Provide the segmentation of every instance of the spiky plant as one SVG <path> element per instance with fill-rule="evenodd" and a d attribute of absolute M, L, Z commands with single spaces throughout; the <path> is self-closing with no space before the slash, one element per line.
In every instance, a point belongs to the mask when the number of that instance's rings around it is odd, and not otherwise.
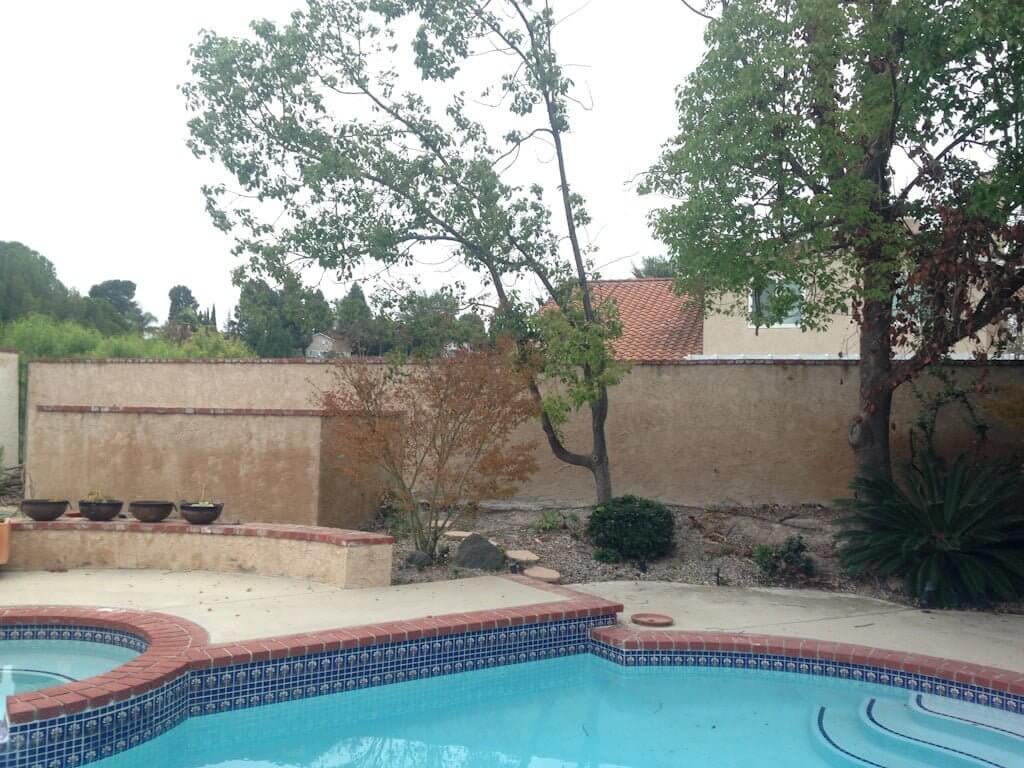
<path fill-rule="evenodd" d="M 1021 474 L 1014 466 L 991 464 L 973 464 L 962 457 L 948 466 L 932 453 L 921 454 L 916 461 L 901 464 L 895 480 L 877 476 L 859 478 L 851 484 L 857 498 L 842 501 L 853 511 L 843 522 L 838 536 L 840 560 L 849 573 L 904 577 L 908 593 L 931 605 L 950 606 L 1016 599 L 1024 594 L 1024 515 Z"/>

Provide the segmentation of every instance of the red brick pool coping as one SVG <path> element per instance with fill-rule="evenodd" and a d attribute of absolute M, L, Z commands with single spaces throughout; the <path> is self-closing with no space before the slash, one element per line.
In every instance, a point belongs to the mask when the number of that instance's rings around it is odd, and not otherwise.
<path fill-rule="evenodd" d="M 205 630 L 192 622 L 167 614 L 129 610 L 49 606 L 0 608 L 0 624 L 66 625 L 115 629 L 144 637 L 150 645 L 139 657 L 103 675 L 74 683 L 7 697 L 7 713 L 11 724 L 22 724 L 99 707 L 150 691 L 190 671 L 403 641 L 514 627 L 539 622 L 606 616 L 622 612 L 623 605 L 564 587 L 537 582 L 522 576 L 506 576 L 511 580 L 565 599 L 510 608 L 431 616 L 406 620 L 211 645 Z M 893 651 L 852 644 L 767 635 L 677 631 L 639 631 L 619 625 L 592 629 L 593 639 L 620 650 L 681 651 L 720 651 L 769 655 L 873 666 L 894 672 L 927 675 L 962 684 L 977 686 L 1012 695 L 1024 695 L 1024 673 L 918 654 Z"/>
<path fill-rule="evenodd" d="M 185 661 L 190 650 L 208 644 L 208 634 L 201 626 L 182 618 L 158 612 L 62 606 L 18 606 L 0 609 L 0 625 L 32 625 L 75 626 L 116 630 L 139 636 L 148 643 L 148 649 L 132 660 L 104 674 L 67 684 L 7 697 L 7 716 L 11 723 L 19 724 L 70 714 L 107 705 L 153 689 L 177 677 L 185 668 Z"/>
<path fill-rule="evenodd" d="M 51 624 L 116 629 L 141 636 L 150 643 L 148 650 L 137 658 L 105 674 L 74 683 L 7 697 L 7 713 L 11 724 L 22 724 L 96 708 L 150 691 L 189 671 L 395 642 L 514 627 L 531 623 L 612 615 L 624 610 L 621 604 L 561 587 L 544 584 L 519 576 L 507 576 L 512 580 L 566 599 L 501 609 L 451 614 L 211 645 L 205 630 L 192 622 L 165 614 L 117 609 L 24 606 L 0 609 L 0 624 Z M 103 522 L 73 525 L 110 525 Z"/>
<path fill-rule="evenodd" d="M 593 639 L 621 650 L 716 652 L 774 655 L 785 657 L 879 667 L 889 671 L 931 676 L 964 685 L 978 686 L 1013 695 L 1024 695 L 1024 672 L 1009 670 L 915 653 L 895 651 L 855 644 L 771 635 L 691 631 L 666 631 L 634 630 L 619 625 L 592 630 Z"/>
<path fill-rule="evenodd" d="M 12 531 L 54 530 L 58 531 L 97 532 L 127 532 L 190 535 L 242 536 L 317 542 L 343 547 L 352 547 L 391 544 L 395 543 L 393 537 L 377 533 L 310 526 L 263 523 L 252 523 L 196 525 L 176 520 L 153 523 L 145 523 L 126 520 L 122 521 L 96 522 L 78 519 L 59 519 L 55 521 L 41 522 L 29 520 L 11 520 Z"/>

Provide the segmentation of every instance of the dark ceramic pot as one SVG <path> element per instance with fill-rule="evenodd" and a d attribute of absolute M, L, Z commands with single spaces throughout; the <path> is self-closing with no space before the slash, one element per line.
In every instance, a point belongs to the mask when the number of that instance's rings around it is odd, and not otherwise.
<path fill-rule="evenodd" d="M 224 503 L 191 503 L 183 502 L 179 504 L 179 509 L 182 517 L 191 524 L 200 525 L 207 525 L 212 523 L 219 518 L 224 506 Z"/>
<path fill-rule="evenodd" d="M 108 500 L 96 501 L 80 500 L 78 506 L 79 511 L 83 517 L 91 521 L 108 521 L 114 519 L 121 511 L 123 507 L 123 501 L 117 500 Z"/>
<path fill-rule="evenodd" d="M 35 521 L 52 521 L 57 519 L 63 515 L 68 506 L 69 502 L 65 500 L 33 499 L 26 499 L 21 501 L 20 508 L 23 513 L 31 519 Z"/>
<path fill-rule="evenodd" d="M 129 511 L 135 519 L 145 523 L 157 523 L 163 521 L 172 513 L 175 508 L 175 503 L 171 501 L 153 500 L 140 500 L 138 501 L 132 501 L 129 506 Z"/>

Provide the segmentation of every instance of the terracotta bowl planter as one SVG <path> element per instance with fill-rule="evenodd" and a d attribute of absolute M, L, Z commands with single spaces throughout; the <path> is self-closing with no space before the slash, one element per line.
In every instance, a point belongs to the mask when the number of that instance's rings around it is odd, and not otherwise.
<path fill-rule="evenodd" d="M 79 511 L 83 517 L 91 521 L 108 521 L 114 519 L 121 512 L 124 502 L 119 500 L 108 500 L 94 501 L 80 500 L 78 504 Z"/>
<path fill-rule="evenodd" d="M 175 507 L 175 503 L 171 501 L 151 500 L 140 500 L 138 501 L 132 501 L 129 506 L 129 511 L 135 519 L 145 523 L 157 523 L 166 519 L 173 511 Z"/>
<path fill-rule="evenodd" d="M 183 502 L 179 504 L 179 508 L 181 515 L 187 522 L 197 525 L 207 525 L 212 523 L 219 518 L 224 506 L 224 503 L 193 503 Z"/>
<path fill-rule="evenodd" d="M 57 519 L 62 516 L 67 509 L 69 502 L 65 500 L 37 499 L 23 499 L 20 506 L 22 512 L 31 519 L 37 521 L 52 521 Z"/>

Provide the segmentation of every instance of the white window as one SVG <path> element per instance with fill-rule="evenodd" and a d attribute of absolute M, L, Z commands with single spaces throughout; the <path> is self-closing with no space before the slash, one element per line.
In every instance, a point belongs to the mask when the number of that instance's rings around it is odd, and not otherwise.
<path fill-rule="evenodd" d="M 748 307 L 751 326 L 799 328 L 801 320 L 801 306 L 803 299 L 803 294 L 799 285 L 791 282 L 775 282 L 757 292 L 751 291 L 748 300 Z M 783 312 L 781 318 L 777 318 L 777 311 Z"/>

